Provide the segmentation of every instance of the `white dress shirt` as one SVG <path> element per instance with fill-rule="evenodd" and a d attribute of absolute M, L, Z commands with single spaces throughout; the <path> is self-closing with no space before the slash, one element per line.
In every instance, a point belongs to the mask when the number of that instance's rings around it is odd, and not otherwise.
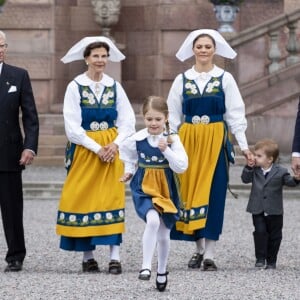
<path fill-rule="evenodd" d="M 138 159 L 138 155 L 136 147 L 136 141 L 140 141 L 146 138 L 152 147 L 158 147 L 159 140 L 163 139 L 167 140 L 167 136 L 163 135 L 163 133 L 154 136 L 149 134 L 148 129 L 144 128 L 128 138 L 120 146 L 120 158 L 124 161 L 125 167 L 125 173 L 135 174 L 135 172 Z M 170 168 L 176 173 L 183 173 L 187 169 L 188 165 L 188 159 L 187 155 L 178 135 L 175 134 L 171 136 L 172 142 L 170 146 L 162 153 L 169 163 Z"/>
<path fill-rule="evenodd" d="M 184 73 L 187 78 L 195 81 L 201 93 L 202 93 L 208 81 L 213 77 L 219 77 L 224 73 L 222 84 L 225 95 L 225 103 L 226 111 L 224 115 L 224 119 L 227 123 L 231 132 L 235 137 L 242 151 L 248 149 L 248 145 L 245 133 L 247 126 L 247 121 L 245 117 L 245 106 L 236 82 L 231 74 L 214 65 L 213 69 L 207 73 L 198 73 L 193 67 Z M 179 127 L 183 122 L 184 118 L 182 111 L 183 91 L 183 78 L 181 73 L 175 79 L 171 87 L 167 100 L 169 108 L 169 120 L 171 128 L 173 131 L 177 132 Z"/>
<path fill-rule="evenodd" d="M 80 97 L 78 85 L 75 83 L 77 82 L 82 85 L 90 87 L 95 93 L 96 86 L 96 82 L 92 81 L 86 74 L 81 74 L 71 81 L 67 87 L 64 99 L 63 113 L 67 138 L 73 143 L 84 146 L 86 148 L 96 153 L 100 150 L 102 145 L 97 144 L 94 140 L 87 136 L 86 131 L 81 126 L 82 120 L 80 102 L 81 97 Z M 116 93 L 117 97 L 116 102 L 116 108 L 118 115 L 116 122 L 116 126 L 118 131 L 118 135 L 114 141 L 115 144 L 119 145 L 127 136 L 132 135 L 135 131 L 135 115 L 128 98 L 124 90 L 118 81 L 116 83 Z M 97 83 L 99 87 L 99 96 L 97 100 L 99 101 L 105 87 L 106 86 L 113 86 L 114 82 L 113 78 L 105 74 L 103 74 L 102 80 Z"/>

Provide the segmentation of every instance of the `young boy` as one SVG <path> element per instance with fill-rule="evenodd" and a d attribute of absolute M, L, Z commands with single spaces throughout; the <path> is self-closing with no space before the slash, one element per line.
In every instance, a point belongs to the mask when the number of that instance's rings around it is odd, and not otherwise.
<path fill-rule="evenodd" d="M 254 237 L 255 253 L 256 259 L 255 268 L 276 269 L 277 256 L 282 238 L 283 216 L 283 185 L 294 187 L 299 183 L 300 178 L 291 176 L 287 169 L 275 163 L 279 155 L 278 145 L 272 140 L 264 139 L 256 143 L 254 147 L 254 154 L 255 162 L 244 167 L 241 177 L 244 183 L 252 183 L 251 191 L 247 209 L 248 212 L 252 214 L 253 224 L 255 229 L 253 233 Z"/>

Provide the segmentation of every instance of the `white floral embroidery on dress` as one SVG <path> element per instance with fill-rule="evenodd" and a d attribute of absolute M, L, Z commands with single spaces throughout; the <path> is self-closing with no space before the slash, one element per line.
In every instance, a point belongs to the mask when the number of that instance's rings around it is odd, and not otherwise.
<path fill-rule="evenodd" d="M 82 97 L 87 98 L 88 98 L 89 94 L 85 89 L 82 93 Z"/>
<path fill-rule="evenodd" d="M 82 220 L 84 222 L 82 223 L 87 223 L 89 219 L 90 218 L 86 215 L 85 215 Z"/>
<path fill-rule="evenodd" d="M 208 93 L 216 92 L 219 90 L 214 90 L 214 87 L 216 87 L 220 86 L 220 82 L 217 80 L 212 81 L 214 82 L 209 82 L 207 86 L 206 91 Z"/>
<path fill-rule="evenodd" d="M 89 104 L 93 105 L 94 103 L 95 105 L 96 101 L 93 94 L 89 94 L 88 96 Z"/>
<path fill-rule="evenodd" d="M 67 168 L 71 165 L 71 161 L 69 157 L 65 162 L 65 167 Z"/>
<path fill-rule="evenodd" d="M 102 102 L 102 104 L 107 105 L 109 103 L 108 99 L 103 99 Z"/>
<path fill-rule="evenodd" d="M 196 84 L 190 83 L 192 82 L 188 82 L 185 84 L 185 88 L 189 91 L 186 92 L 189 92 L 194 95 L 197 94 L 197 88 Z"/>
<path fill-rule="evenodd" d="M 123 218 L 124 216 L 124 212 L 125 211 L 121 210 L 119 212 L 119 217 Z"/>
<path fill-rule="evenodd" d="M 71 222 L 75 222 L 76 220 L 76 216 L 74 215 L 70 215 L 69 218 L 70 223 Z"/>
<path fill-rule="evenodd" d="M 59 216 L 60 221 L 61 220 L 64 220 L 65 218 L 65 214 L 61 212 Z"/>
<path fill-rule="evenodd" d="M 109 220 L 111 220 L 113 217 L 112 213 L 106 213 L 106 218 Z"/>
<path fill-rule="evenodd" d="M 108 97 L 111 98 L 115 97 L 114 96 L 114 92 L 113 91 L 109 91 L 108 93 Z"/>
<path fill-rule="evenodd" d="M 94 216 L 95 221 L 96 220 L 100 220 L 101 218 L 101 214 L 99 213 L 95 213 Z"/>

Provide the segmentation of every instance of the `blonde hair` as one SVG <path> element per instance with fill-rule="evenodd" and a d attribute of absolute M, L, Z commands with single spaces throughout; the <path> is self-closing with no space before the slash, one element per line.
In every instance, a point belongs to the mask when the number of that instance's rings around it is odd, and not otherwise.
<path fill-rule="evenodd" d="M 259 150 L 259 149 L 263 150 L 267 157 L 270 158 L 272 157 L 274 162 L 278 159 L 279 153 L 279 149 L 278 145 L 274 140 L 270 139 L 262 139 L 255 144 L 254 149 L 255 150 Z"/>
<path fill-rule="evenodd" d="M 170 128 L 168 118 L 169 114 L 168 107 L 166 100 L 163 97 L 159 96 L 151 95 L 146 98 L 143 104 L 142 109 L 143 116 L 151 109 L 163 113 L 167 120 L 166 123 L 166 130 L 168 134 L 167 142 L 172 144 L 172 140 L 170 136 Z"/>

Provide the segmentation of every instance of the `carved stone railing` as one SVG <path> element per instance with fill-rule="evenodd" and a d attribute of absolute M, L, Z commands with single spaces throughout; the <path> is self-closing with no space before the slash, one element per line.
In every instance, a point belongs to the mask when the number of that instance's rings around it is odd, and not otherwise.
<path fill-rule="evenodd" d="M 248 124 L 247 133 L 247 140 L 250 145 L 256 143 L 259 139 L 267 137 L 272 138 L 278 142 L 281 153 L 290 153 L 294 127 L 294 121 L 300 93 L 299 81 L 300 75 L 300 65 L 299 36 L 300 30 L 298 23 L 300 16 L 300 9 L 298 9 L 288 14 L 283 14 L 258 25 L 230 36 L 224 36 L 232 47 L 237 51 L 238 55 L 236 59 L 230 62 L 225 61 L 226 66 L 234 75 L 238 82 L 243 99 L 245 103 Z"/>
<path fill-rule="evenodd" d="M 273 73 L 284 67 L 292 65 L 300 61 L 299 52 L 299 45 L 296 34 L 297 24 L 300 18 L 300 9 L 297 9 L 291 13 L 279 15 L 279 16 L 269 20 L 254 27 L 252 27 L 239 33 L 239 34 L 228 39 L 229 42 L 233 48 L 238 48 L 246 43 L 255 42 L 258 38 L 268 37 L 269 50 L 267 52 L 267 56 L 265 61 L 269 61 L 267 68 L 269 74 Z M 284 51 L 280 48 L 282 41 L 282 33 L 287 35 L 285 48 Z"/>

